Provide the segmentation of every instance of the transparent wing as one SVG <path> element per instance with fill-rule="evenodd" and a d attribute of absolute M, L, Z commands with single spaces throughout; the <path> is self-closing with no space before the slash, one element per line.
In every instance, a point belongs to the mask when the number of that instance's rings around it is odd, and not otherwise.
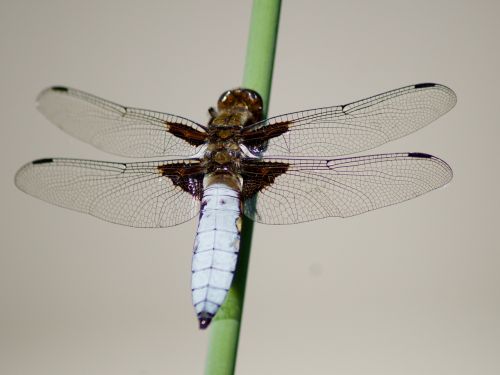
<path fill-rule="evenodd" d="M 446 86 L 432 83 L 424 83 L 401 88 L 345 105 L 316 109 L 280 115 L 249 126 L 243 133 L 243 141 L 253 153 L 262 156 L 325 156 L 329 157 L 350 154 L 373 148 L 413 132 L 430 123 L 450 110 L 456 103 L 456 94 Z"/>
<path fill-rule="evenodd" d="M 39 110 L 46 118 L 71 135 L 104 151 L 115 154 L 130 157 L 186 156 L 196 153 L 199 146 L 205 142 L 206 135 L 204 127 L 187 119 L 169 114 L 146 110 L 125 107 L 81 91 L 65 87 L 51 87 L 41 92 L 37 99 Z"/>
<path fill-rule="evenodd" d="M 189 173 L 190 168 L 194 171 L 198 166 L 198 162 L 191 160 L 177 160 L 156 162 L 118 163 L 60 158 L 62 159 L 41 159 L 24 165 L 16 174 L 15 181 L 18 188 L 33 196 L 53 204 L 92 215 L 111 222 L 134 227 L 166 227 L 180 224 L 194 217 L 199 209 L 199 202 L 195 196 L 200 193 L 197 186 L 201 181 L 196 173 Z M 192 186 L 189 193 L 187 186 Z"/>
<path fill-rule="evenodd" d="M 413 198 L 444 185 L 452 179 L 452 170 L 445 162 L 433 156 L 420 153 L 398 153 L 326 160 L 314 159 L 256 159 L 248 161 L 243 168 L 248 182 L 243 190 L 244 194 L 250 192 L 246 197 L 250 199 L 253 192 L 259 191 L 255 211 L 250 204 L 245 204 L 245 214 L 250 217 L 254 216 L 254 220 L 266 224 L 291 224 L 329 217 L 348 217 L 386 206 L 391 205 Z M 266 172 L 252 177 L 252 171 L 259 170 Z M 264 163 L 264 167 L 254 167 L 260 163 Z M 267 182 L 262 183 L 263 175 Z"/>

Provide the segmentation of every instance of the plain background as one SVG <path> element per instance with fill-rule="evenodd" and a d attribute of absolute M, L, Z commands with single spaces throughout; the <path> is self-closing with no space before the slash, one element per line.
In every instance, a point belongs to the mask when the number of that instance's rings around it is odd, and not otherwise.
<path fill-rule="evenodd" d="M 435 154 L 450 163 L 456 176 L 450 185 L 415 200 L 348 219 L 330 219 L 293 226 L 256 225 L 237 369 L 238 374 L 385 374 L 493 375 L 500 373 L 500 261 L 498 241 L 499 177 L 499 72 L 500 7 L 497 1 L 319 1 L 287 1 L 283 3 L 271 101 L 270 115 L 348 102 L 408 84 L 428 81 L 446 84 L 456 91 L 459 103 L 451 112 L 421 131 L 372 151 L 420 151 Z M 199 332 L 190 297 L 190 264 L 196 221 L 164 230 L 145 230 L 123 227 L 46 204 L 17 191 L 12 180 L 17 169 L 27 161 L 45 156 L 59 156 L 119 160 L 66 135 L 35 111 L 34 97 L 44 87 L 55 84 L 69 85 L 124 104 L 175 113 L 204 123 L 208 109 L 223 91 L 241 83 L 251 6 L 251 1 L 58 1 L 2 1 L 0 5 L 1 206 L 0 295 L 0 373 L 7 375 L 202 374 L 209 332 Z"/>

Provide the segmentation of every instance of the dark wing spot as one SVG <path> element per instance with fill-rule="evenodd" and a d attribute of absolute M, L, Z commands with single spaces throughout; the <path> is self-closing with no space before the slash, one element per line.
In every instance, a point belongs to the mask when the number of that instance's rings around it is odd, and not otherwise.
<path fill-rule="evenodd" d="M 436 85 L 435 83 L 421 83 L 419 84 L 414 85 L 415 89 L 425 88 L 437 86 Z"/>
<path fill-rule="evenodd" d="M 414 153 L 408 153 L 408 157 L 421 158 L 432 158 L 432 155 L 431 155 L 424 153 L 416 152 L 412 152 Z"/>
<path fill-rule="evenodd" d="M 194 198 L 201 200 L 203 193 L 203 178 L 205 174 L 205 168 L 199 163 L 184 163 L 176 163 L 166 164 L 158 166 L 158 170 L 161 176 L 169 178 L 175 186 L 179 187 L 186 192 L 190 193 Z"/>
<path fill-rule="evenodd" d="M 251 159 L 242 160 L 241 170 L 241 174 L 243 178 L 243 184 L 242 195 L 243 199 L 248 199 L 254 196 L 254 195 L 268 186 L 274 183 L 275 179 L 287 171 L 289 167 L 289 164 L 280 162 L 267 162 Z"/>
<path fill-rule="evenodd" d="M 168 132 L 194 146 L 199 146 L 207 141 L 207 133 L 201 132 L 186 125 L 181 123 L 171 122 L 166 122 Z"/>
<path fill-rule="evenodd" d="M 60 86 L 54 86 L 50 89 L 54 91 L 64 92 L 68 92 L 70 90 L 66 87 Z"/>
<path fill-rule="evenodd" d="M 268 140 L 279 136 L 287 132 L 292 121 L 282 121 L 253 130 L 252 131 L 251 126 L 243 130 L 241 134 L 242 139 L 242 143 L 253 153 L 257 155 L 261 153 L 265 150 L 267 146 Z"/>
<path fill-rule="evenodd" d="M 39 159 L 32 162 L 32 164 L 41 164 L 52 163 L 53 161 L 53 159 L 51 158 L 42 158 L 44 159 Z"/>
<path fill-rule="evenodd" d="M 284 121 L 280 122 L 276 122 L 276 123 L 261 127 L 253 131 L 250 126 L 248 129 L 243 129 L 241 136 L 244 144 L 253 144 L 262 142 L 281 135 L 286 132 L 287 132 L 292 121 Z"/>

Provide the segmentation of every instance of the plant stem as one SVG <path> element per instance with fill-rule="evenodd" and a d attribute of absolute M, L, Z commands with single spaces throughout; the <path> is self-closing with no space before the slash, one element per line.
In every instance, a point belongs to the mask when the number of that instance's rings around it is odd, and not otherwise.
<path fill-rule="evenodd" d="M 208 375 L 227 375 L 234 374 L 241 323 L 253 228 L 253 221 L 244 217 L 241 235 L 239 257 L 234 279 L 226 300 L 212 321 L 210 329 L 210 339 L 205 372 Z M 264 115 L 267 115 L 271 86 L 276 43 L 278 29 L 281 0 L 254 0 L 253 4 L 252 13 L 243 83 L 243 87 L 255 90 L 261 95 L 264 103 Z"/>

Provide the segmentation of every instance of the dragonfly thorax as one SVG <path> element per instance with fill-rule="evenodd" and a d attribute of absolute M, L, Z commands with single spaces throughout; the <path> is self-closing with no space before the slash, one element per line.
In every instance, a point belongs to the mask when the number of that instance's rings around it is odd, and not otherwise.
<path fill-rule="evenodd" d="M 252 90 L 239 88 L 224 92 L 218 100 L 217 111 L 212 109 L 210 111 L 211 119 L 208 125 L 208 140 L 207 147 L 202 162 L 207 173 L 227 174 L 232 175 L 239 176 L 242 153 L 240 147 L 242 129 L 246 126 L 262 119 L 262 100 L 259 94 Z"/>

